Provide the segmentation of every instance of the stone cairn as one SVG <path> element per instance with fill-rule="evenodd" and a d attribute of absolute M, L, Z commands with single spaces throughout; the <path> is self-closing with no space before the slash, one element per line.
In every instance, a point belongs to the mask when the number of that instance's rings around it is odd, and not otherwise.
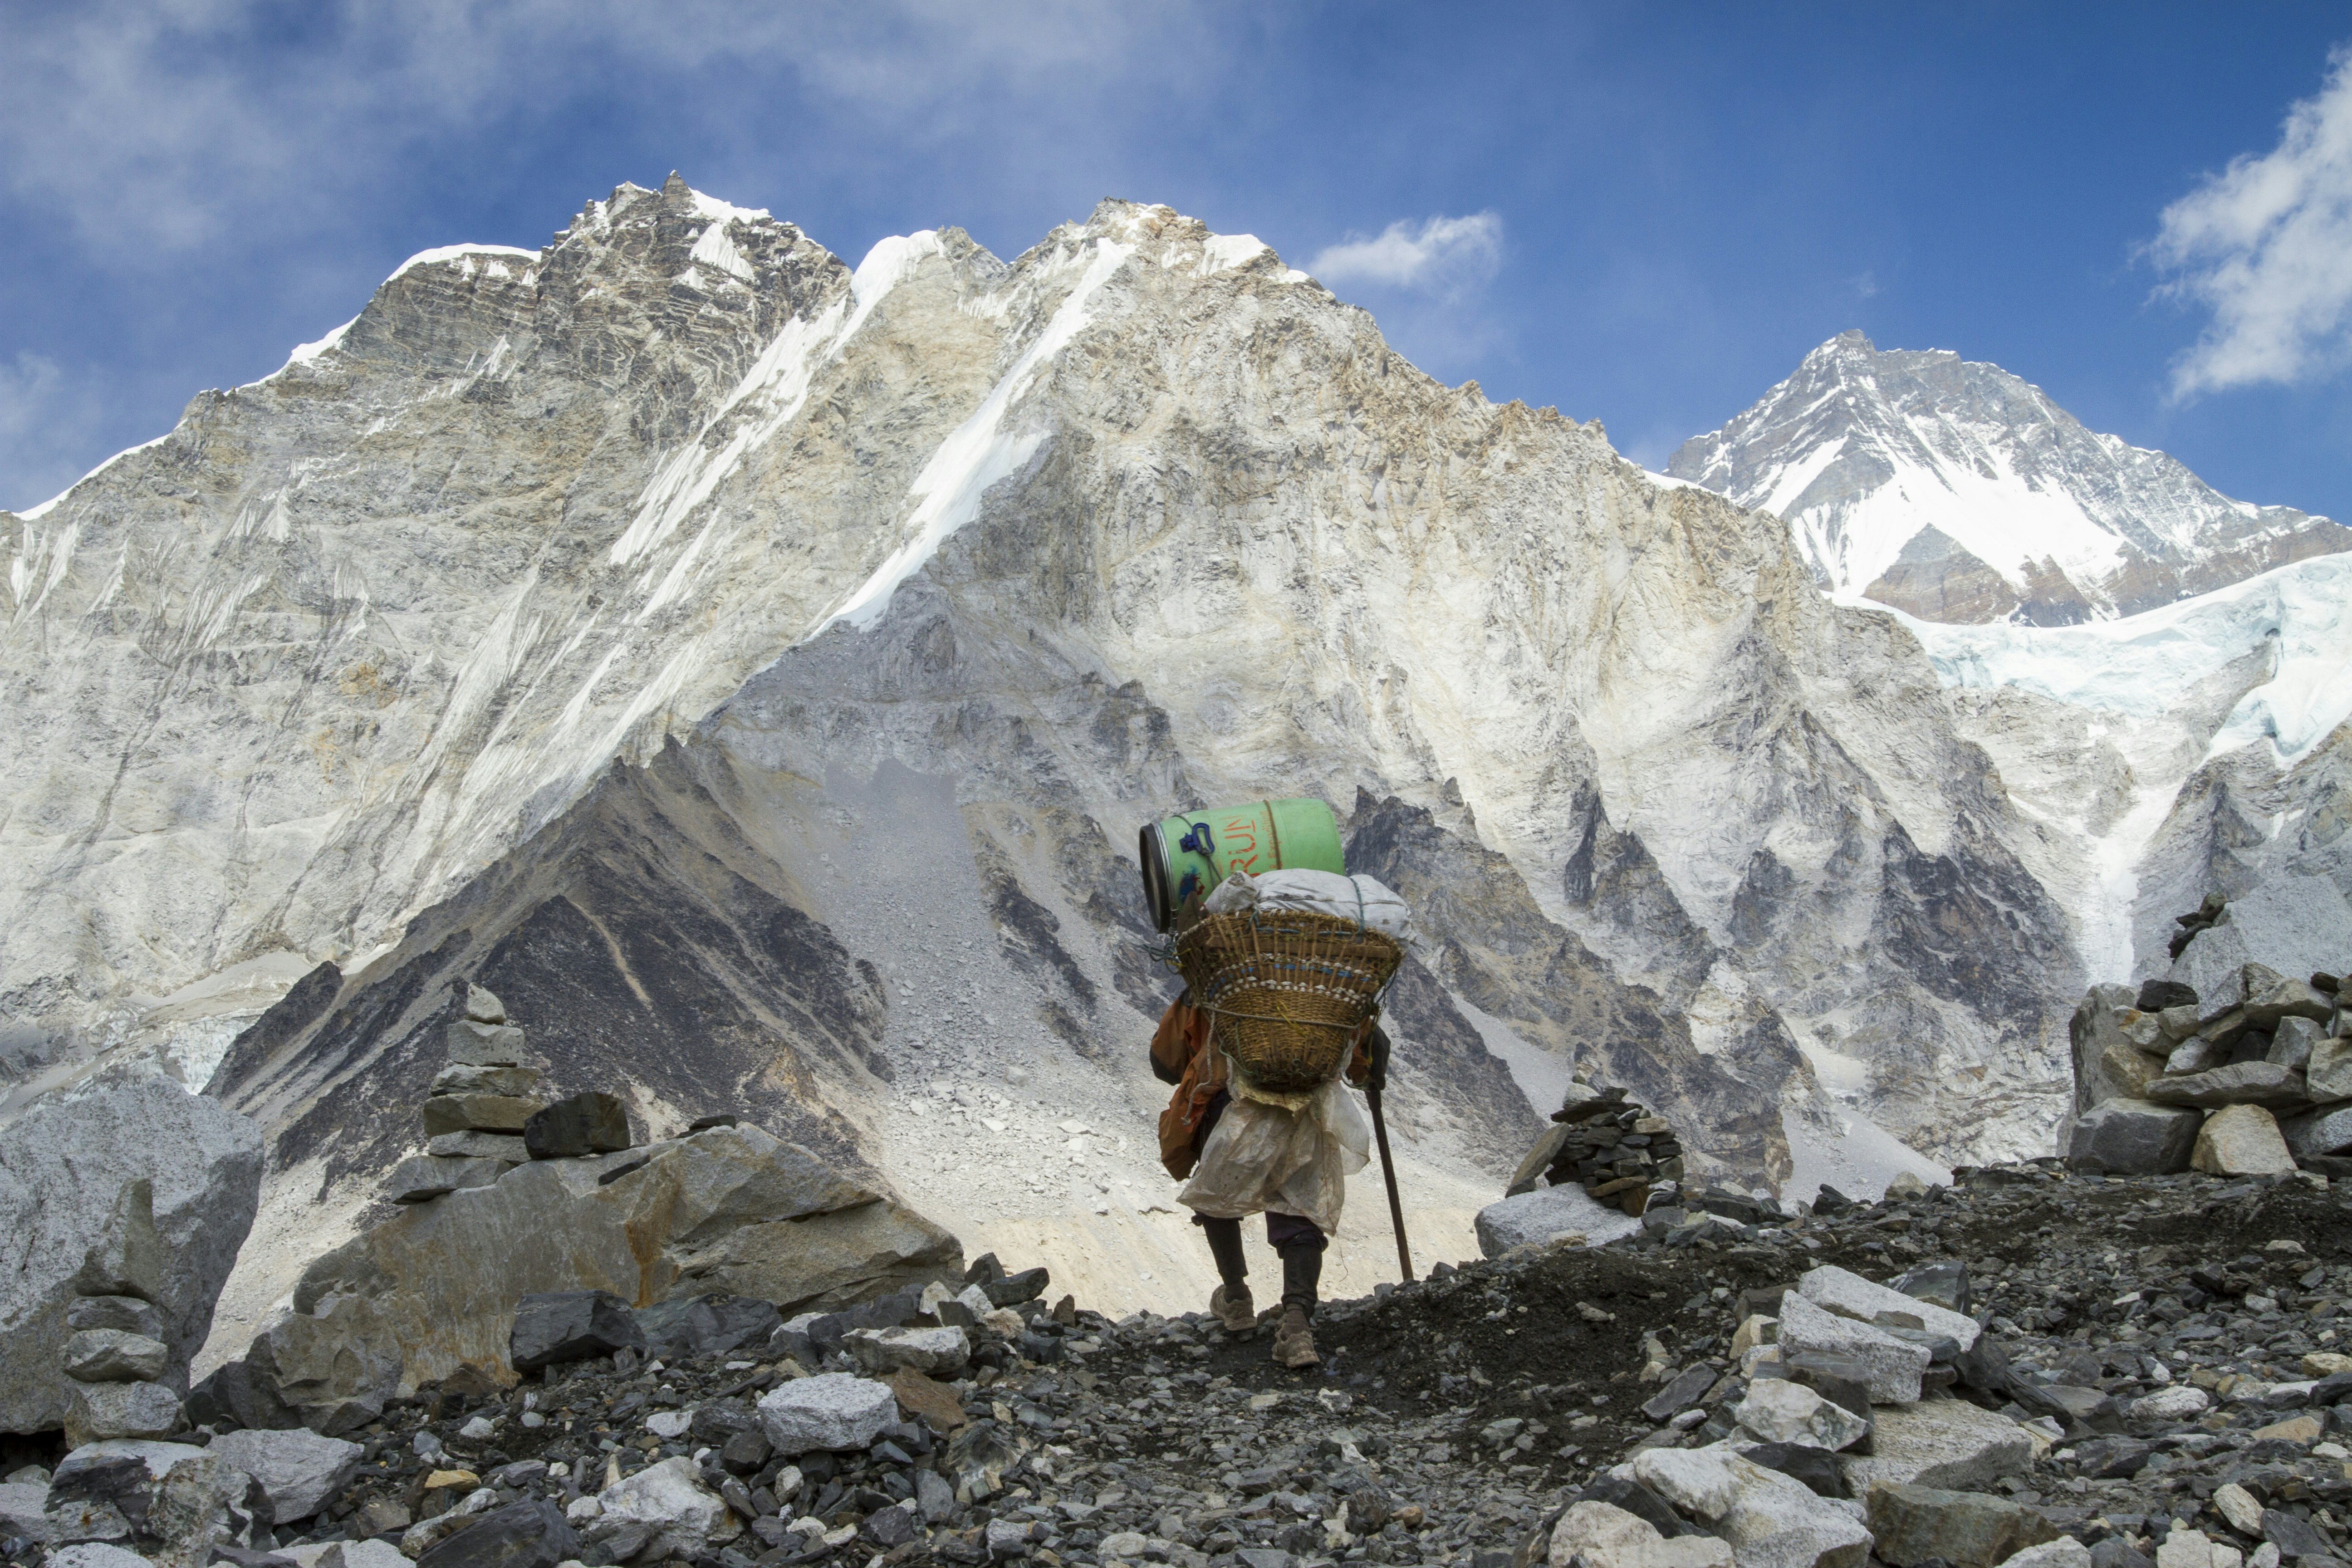
<path fill-rule="evenodd" d="M 158 1304 L 164 1297 L 165 1250 L 153 1221 L 152 1184 L 142 1179 L 125 1184 L 102 1237 L 90 1249 L 71 1284 L 77 1297 L 66 1309 L 67 1342 L 61 1368 L 77 1387 L 65 1422 L 68 1443 L 76 1447 L 105 1439 L 163 1437 L 182 1425 L 182 1398 L 167 1382 L 173 1361 Z"/>
<path fill-rule="evenodd" d="M 2276 1174 L 2304 1169 L 2332 1177 L 2352 1174 L 2352 1016 L 2338 1005 L 2339 976 L 2323 972 L 2297 980 L 2248 959 L 2218 895 L 2178 921 L 2173 976 L 2147 980 L 2136 992 L 2121 985 L 2096 985 L 2085 996 L 2070 1023 L 2074 1078 L 2074 1117 L 2065 1137 L 2065 1156 L 2076 1168 L 2122 1174 L 2158 1174 L 2189 1170 L 2231 1176 Z"/>
<path fill-rule="evenodd" d="M 633 1147 L 625 1105 L 617 1096 L 591 1090 L 550 1103 L 533 1097 L 546 1063 L 528 1051 L 524 1029 L 509 1022 L 501 1000 L 478 984 L 453 982 L 453 1018 L 445 1027 L 446 1064 L 436 1077 L 422 1111 L 428 1152 L 404 1160 L 392 1174 L 389 1196 L 399 1204 L 425 1203 L 459 1190 L 489 1185 L 528 1161 L 611 1153 Z"/>
<path fill-rule="evenodd" d="M 1668 1122 L 1631 1100 L 1623 1087 L 1593 1088 L 1580 1074 L 1570 1085 L 1564 1106 L 1550 1117 L 1555 1125 L 1540 1137 L 1515 1174 L 1506 1195 L 1516 1195 L 1543 1187 L 1580 1184 L 1590 1196 L 1640 1217 L 1654 1196 L 1673 1197 L 1685 1173 L 1681 1147 Z"/>

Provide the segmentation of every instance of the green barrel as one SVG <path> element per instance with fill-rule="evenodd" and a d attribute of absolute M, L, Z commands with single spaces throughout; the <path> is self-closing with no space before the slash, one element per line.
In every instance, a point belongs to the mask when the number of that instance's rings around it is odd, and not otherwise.
<path fill-rule="evenodd" d="M 1328 804 L 1312 798 L 1257 802 L 1183 814 L 1142 827 L 1139 852 L 1147 905 L 1157 930 L 1164 931 L 1197 906 L 1212 889 L 1235 871 L 1254 875 L 1278 868 L 1311 868 L 1344 875 L 1343 853 L 1334 816 Z"/>

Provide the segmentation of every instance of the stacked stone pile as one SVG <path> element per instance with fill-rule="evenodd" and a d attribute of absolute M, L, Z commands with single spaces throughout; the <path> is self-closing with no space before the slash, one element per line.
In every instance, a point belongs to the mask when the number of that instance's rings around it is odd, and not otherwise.
<path fill-rule="evenodd" d="M 2352 1170 L 2352 1019 L 2338 1004 L 2339 977 L 2323 973 L 2296 980 L 2242 957 L 2224 908 L 2210 899 L 2196 914 L 2181 917 L 2187 936 L 2171 977 L 2149 979 L 2137 990 L 2105 984 L 2088 993 L 2072 1020 L 2076 1114 L 2064 1137 L 2067 1158 L 2082 1167 L 2122 1173 L 2157 1173 L 2194 1168 L 2223 1175 L 2272 1173 L 2301 1167 L 2339 1176 Z"/>
<path fill-rule="evenodd" d="M 154 1222 L 152 1183 L 141 1178 L 125 1184 L 107 1225 L 70 1284 L 76 1294 L 64 1313 L 68 1331 L 60 1369 L 77 1385 L 64 1422 L 67 1439 L 76 1446 L 109 1439 L 158 1437 L 178 1429 L 183 1416 L 180 1394 L 167 1382 L 174 1371 L 158 1302 L 163 1300 L 167 1258 Z"/>
<path fill-rule="evenodd" d="M 551 1104 L 531 1096 L 545 1069 L 544 1060 L 529 1052 L 524 1029 L 509 1022 L 501 1000 L 481 985 L 461 981 L 455 985 L 454 1017 L 446 1026 L 446 1064 L 435 1079 L 421 1113 L 428 1152 L 402 1161 L 391 1176 L 388 1196 L 397 1204 L 425 1203 L 456 1191 L 491 1185 L 509 1172 L 532 1159 L 569 1158 L 625 1151 L 632 1143 L 625 1104 L 612 1094 L 590 1091 Z"/>

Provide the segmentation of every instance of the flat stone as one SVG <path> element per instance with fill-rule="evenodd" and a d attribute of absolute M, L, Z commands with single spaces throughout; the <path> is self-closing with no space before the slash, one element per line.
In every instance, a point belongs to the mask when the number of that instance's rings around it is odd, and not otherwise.
<path fill-rule="evenodd" d="M 2182 1041 L 2167 1056 L 2164 1069 L 2166 1075 L 2176 1077 L 2192 1076 L 2227 1064 L 2238 1035 L 2243 1033 L 2242 1014 L 2231 1014 L 2230 1017 L 2238 1020 L 2238 1027 L 2225 1037 L 2214 1037 L 2200 1035 Z"/>
<path fill-rule="evenodd" d="M 2282 978 L 2247 999 L 2243 1007 L 2252 1025 L 2259 1028 L 2273 1028 L 2285 1018 L 2294 1017 L 2320 1024 L 2327 1023 L 2333 1012 L 2333 997 L 2322 997 L 2303 980 Z"/>
<path fill-rule="evenodd" d="M 2137 1100 L 2144 1098 L 2144 1089 L 2150 1081 L 2163 1077 L 2166 1058 L 2150 1055 L 2128 1044 L 2109 1044 L 2097 1061 L 2092 1104 L 2118 1100 Z"/>
<path fill-rule="evenodd" d="M 519 1373 L 611 1353 L 624 1349 L 645 1350 L 647 1341 L 625 1301 L 612 1292 L 598 1289 L 528 1294 L 520 1300 L 509 1339 L 508 1362 Z"/>
<path fill-rule="evenodd" d="M 527 1163 L 530 1154 L 520 1133 L 500 1133 L 474 1131 L 461 1131 L 434 1135 L 427 1142 L 428 1156 L 446 1159 L 492 1160 L 509 1167 Z"/>
<path fill-rule="evenodd" d="M 65 1323 L 68 1331 L 114 1330 L 151 1339 L 162 1339 L 164 1331 L 163 1315 L 152 1303 L 136 1297 L 110 1295 L 77 1298 L 66 1308 Z"/>
<path fill-rule="evenodd" d="M 171 1366 L 184 1367 L 210 1333 L 214 1307 L 257 1211 L 265 1153 L 259 1128 L 218 1101 L 149 1078 L 68 1099 L 52 1097 L 37 1101 L 0 1136 L 0 1234 L 8 1237 L 8 1262 L 0 1279 L 0 1431 L 34 1432 L 60 1428 L 81 1386 L 61 1369 L 78 1300 L 132 1297 L 155 1308 L 156 1322 L 121 1326 L 164 1343 Z"/>
<path fill-rule="evenodd" d="M 2107 1100 L 2075 1119 L 2067 1134 L 2067 1159 L 2076 1168 L 2118 1174 L 2156 1174 L 2178 1173 L 2189 1169 L 2202 1116 L 2193 1108 L 2159 1105 L 2146 1100 Z"/>
<path fill-rule="evenodd" d="M 1919 1398 L 1920 1379 L 1933 1361 L 1928 1348 L 1906 1342 L 1871 1325 L 1837 1316 L 1793 1291 L 1782 1299 L 1779 1343 L 1783 1360 L 1808 1352 L 1825 1352 L 1852 1358 L 1865 1371 L 1871 1402 L 1874 1405 L 1911 1404 Z"/>
<path fill-rule="evenodd" d="M 2326 1432 L 2326 1423 L 2316 1415 L 2304 1414 L 2255 1429 L 2252 1436 L 2255 1440 L 2275 1440 L 2306 1447 L 2319 1441 Z"/>
<path fill-rule="evenodd" d="M 765 1344 L 782 1321 L 772 1303 L 754 1299 L 713 1293 L 662 1303 L 635 1311 L 635 1319 L 646 1337 L 647 1352 L 667 1358 L 688 1354 L 723 1356 Z"/>
<path fill-rule="evenodd" d="M 2032 1459 L 2032 1441 L 2015 1421 L 1962 1400 L 1941 1397 L 1876 1413 L 1869 1455 L 1846 1458 L 1842 1463 L 1853 1495 L 1865 1497 L 1872 1487 L 1880 1483 L 1911 1484 L 1952 1490 L 1986 1489 L 2001 1477 L 2026 1472 Z"/>
<path fill-rule="evenodd" d="M 56 1549 L 49 1552 L 47 1559 L 49 1568 L 155 1568 L 149 1559 L 131 1551 L 104 1542 L 85 1542 Z"/>
<path fill-rule="evenodd" d="M 523 1029 L 510 1026 L 488 1024 L 471 1020 L 460 1020 L 448 1025 L 444 1037 L 447 1060 L 451 1064 L 484 1067 L 540 1067 L 544 1065 L 528 1052 Z"/>
<path fill-rule="evenodd" d="M 2210 1500 L 2212 1505 L 2233 1528 L 2247 1535 L 2259 1539 L 2262 1533 L 2263 1505 L 2244 1487 L 2234 1482 L 2224 1484 L 2215 1489 Z"/>
<path fill-rule="evenodd" d="M 1872 1536 L 1848 1511 L 1794 1479 L 1750 1462 L 1723 1443 L 1697 1449 L 1651 1448 L 1634 1456 L 1634 1479 L 1717 1529 L 1732 1548 L 1739 1568 L 1861 1568 L 1870 1552 Z"/>
<path fill-rule="evenodd" d="M 1580 1235 L 1587 1245 L 1595 1247 L 1640 1232 L 1641 1221 L 1612 1206 L 1604 1205 L 1573 1183 L 1505 1198 L 1480 1210 L 1474 1224 L 1483 1256 L 1497 1258 L 1517 1246 L 1548 1243 L 1568 1235 Z"/>
<path fill-rule="evenodd" d="M 586 1091 L 551 1103 L 531 1115 L 522 1130 L 526 1144 L 533 1159 L 573 1157 L 623 1151 L 632 1146 L 625 1105 L 617 1096 L 599 1091 Z"/>
<path fill-rule="evenodd" d="M 2171 967 L 2169 977 L 2196 990 L 2202 1017 L 2210 1018 L 2242 1006 L 2245 999 L 2244 968 L 2252 955 L 2241 929 L 2225 911 L 2221 921 L 2196 933 Z"/>
<path fill-rule="evenodd" d="M 1654 1423 L 1665 1421 L 1697 1403 L 1717 1380 L 1717 1373 L 1702 1363 L 1684 1370 L 1640 1407 L 1643 1415 Z"/>
<path fill-rule="evenodd" d="M 2266 1061 L 2250 1061 L 2231 1064 L 2185 1076 L 2158 1078 L 2147 1083 L 2144 1098 L 2155 1103 L 2186 1105 L 2210 1109 L 2236 1105 L 2257 1105 L 2274 1110 L 2296 1110 L 2311 1103 L 2304 1073 Z"/>
<path fill-rule="evenodd" d="M 183 1410 L 180 1395 L 171 1388 L 154 1381 L 74 1384 L 75 1393 L 62 1423 L 68 1445 L 75 1448 L 110 1438 L 163 1438 L 182 1428 Z"/>
<path fill-rule="evenodd" d="M 786 1383 L 761 1398 L 756 1408 L 773 1451 L 787 1458 L 815 1450 L 846 1451 L 870 1447 L 884 1427 L 898 1419 L 897 1401 L 888 1384 L 845 1373 L 826 1373 Z"/>
<path fill-rule="evenodd" d="M 161 1381 L 169 1366 L 169 1350 L 160 1340 L 115 1329 L 87 1329 L 75 1331 L 67 1342 L 62 1363 L 66 1375 L 86 1383 Z"/>
<path fill-rule="evenodd" d="M 2044 1517 L 2007 1500 L 1980 1494 L 1905 1484 L 1881 1483 L 1871 1488 L 1864 1500 L 1876 1554 L 1883 1562 L 1906 1568 L 1938 1558 L 1957 1568 L 1996 1568 L 2026 1548 L 2055 1540 L 2060 1532 Z"/>
<path fill-rule="evenodd" d="M 2252 1104 L 2236 1104 L 2213 1112 L 2200 1130 L 2192 1160 L 2194 1169 L 2219 1175 L 2272 1174 L 2294 1169 L 2294 1161 L 2273 1117 L 2268 1110 Z"/>
<path fill-rule="evenodd" d="M 2352 1039 L 2338 1036 L 2323 1037 L 2313 1045 L 2306 1072 L 2306 1086 L 2313 1100 L 2324 1104 L 2352 1098 Z"/>
<path fill-rule="evenodd" d="M 388 1177 L 385 1196 L 394 1204 L 422 1203 L 446 1195 L 450 1192 L 492 1184 L 518 1163 L 481 1157 L 467 1158 L 427 1154 L 404 1158 Z"/>
<path fill-rule="evenodd" d="M 2094 1568 L 2091 1550 L 2071 1537 L 2062 1536 L 2055 1540 L 2026 1548 L 2013 1554 L 2002 1564 L 2000 1568 Z"/>
<path fill-rule="evenodd" d="M 2156 1560 L 2158 1568 L 2216 1568 L 2214 1554 L 2215 1543 L 2200 1531 L 2174 1529 L 2158 1545 Z M 2236 1548 L 2228 1548 L 2233 1559 L 2237 1556 Z"/>
<path fill-rule="evenodd" d="M 1548 1171 L 1574 1131 L 1571 1126 L 1562 1123 L 1548 1125 L 1518 1165 L 1507 1187 L 1507 1194 L 1517 1194 Z"/>
<path fill-rule="evenodd" d="M 1801 1297 L 1840 1315 L 1879 1326 L 1922 1330 L 1952 1340 L 1962 1352 L 1973 1346 L 1981 1331 L 1973 1319 L 1868 1280 L 1842 1268 L 1824 1266 L 1809 1270 L 1798 1281 Z"/>
<path fill-rule="evenodd" d="M 541 1102 L 528 1098 L 483 1094 L 441 1095 L 425 1100 L 422 1110 L 423 1128 L 429 1138 L 450 1132 L 478 1131 L 510 1134 L 522 1132 L 528 1121 L 542 1109 Z"/>
<path fill-rule="evenodd" d="M 923 1328 L 857 1329 L 842 1335 L 842 1344 L 866 1373 L 884 1375 L 905 1367 L 935 1377 L 951 1377 L 962 1370 L 971 1358 L 971 1342 L 965 1330 L 959 1327 Z"/>
<path fill-rule="evenodd" d="M 2132 1420 L 2150 1423 L 2187 1421 L 2201 1415 L 2212 1405 L 2211 1395 L 2204 1390 L 2186 1384 L 2177 1384 L 2133 1400 L 2126 1409 Z"/>
<path fill-rule="evenodd" d="M 1822 1497 L 1843 1499 L 1851 1496 L 1836 1455 L 1831 1450 L 1805 1444 L 1790 1443 L 1761 1443 L 1751 1446 L 1739 1446 L 1740 1454 L 1751 1462 L 1793 1478 Z"/>
<path fill-rule="evenodd" d="M 2182 1006 L 2196 1007 L 2199 998 L 2193 988 L 2179 982 L 2162 978 L 2151 978 L 2143 981 L 2135 997 L 2134 1005 L 2141 1012 L 2153 1014 Z"/>
<path fill-rule="evenodd" d="M 268 1499 L 274 1523 L 284 1525 L 313 1516 L 332 1503 L 348 1484 L 366 1453 L 361 1445 L 298 1429 L 264 1431 L 240 1430 L 219 1434 L 212 1441 L 208 1451 L 259 1483 Z"/>
<path fill-rule="evenodd" d="M 1587 1500 L 1573 1502 L 1552 1529 L 1546 1559 L 1551 1568 L 1565 1568 L 1579 1559 L 1589 1568 L 1732 1568 L 1734 1554 L 1729 1542 L 1707 1535 L 1685 1535 L 1668 1540 L 1649 1521 L 1607 1502 Z"/>
<path fill-rule="evenodd" d="M 446 1066 L 433 1079 L 428 1091 L 433 1096 L 478 1094 L 508 1097 L 528 1097 L 544 1075 L 539 1068 L 527 1067 L 492 1067 L 454 1063 Z"/>
<path fill-rule="evenodd" d="M 1811 1388 L 1781 1378 L 1752 1382 L 1746 1397 L 1732 1413 L 1738 1425 L 1765 1443 L 1799 1444 L 1833 1451 L 1850 1447 L 1870 1434 L 1873 1424 L 1829 1400 Z"/>
<path fill-rule="evenodd" d="M 470 980 L 452 981 L 453 999 L 463 1020 L 499 1026 L 509 1021 L 504 1005 L 498 996 L 480 984 Z"/>
<path fill-rule="evenodd" d="M 2340 1154 L 2352 1150 L 2352 1105 L 2332 1109 L 2319 1108 L 2301 1114 L 2279 1119 L 2277 1125 L 2289 1149 L 2297 1160 Z"/>
<path fill-rule="evenodd" d="M 909 1417 L 922 1420 L 936 1432 L 945 1436 L 966 1424 L 969 1419 L 952 1388 L 910 1368 L 893 1372 L 886 1381 Z"/>

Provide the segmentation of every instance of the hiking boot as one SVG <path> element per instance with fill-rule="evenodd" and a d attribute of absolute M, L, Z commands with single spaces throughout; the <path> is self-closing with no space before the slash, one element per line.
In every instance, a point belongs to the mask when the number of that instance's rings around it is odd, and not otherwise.
<path fill-rule="evenodd" d="M 1313 1342 L 1308 1317 L 1304 1308 L 1293 1305 L 1285 1307 L 1273 1342 L 1272 1358 L 1279 1365 L 1292 1369 L 1305 1369 L 1319 1365 L 1319 1355 Z"/>
<path fill-rule="evenodd" d="M 1248 1286 L 1244 1283 L 1236 1287 L 1218 1286 L 1213 1292 L 1210 1303 L 1210 1311 L 1229 1333 L 1239 1335 L 1256 1327 L 1257 1320 Z"/>

